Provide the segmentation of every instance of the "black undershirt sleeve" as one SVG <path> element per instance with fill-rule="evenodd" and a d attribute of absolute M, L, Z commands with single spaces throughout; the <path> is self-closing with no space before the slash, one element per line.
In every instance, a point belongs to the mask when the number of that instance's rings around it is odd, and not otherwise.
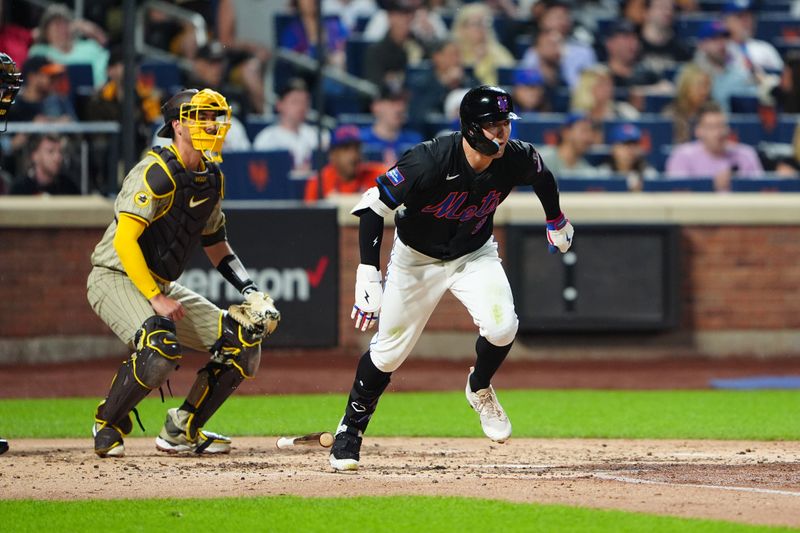
<path fill-rule="evenodd" d="M 384 219 L 371 209 L 367 209 L 360 217 L 359 226 L 359 236 L 360 258 L 360 263 L 374 266 L 380 271 L 380 252 L 384 226 Z"/>
<path fill-rule="evenodd" d="M 538 173 L 533 177 L 533 184 L 534 190 L 542 205 L 546 215 L 547 220 L 552 220 L 558 217 L 561 212 L 558 187 L 555 178 L 549 169 L 545 169 L 544 172 Z"/>
<path fill-rule="evenodd" d="M 222 259 L 216 268 L 223 278 L 236 288 L 241 294 L 245 295 L 249 292 L 258 290 L 254 283 L 249 277 L 247 272 L 238 257 L 234 254 L 229 254 Z"/>

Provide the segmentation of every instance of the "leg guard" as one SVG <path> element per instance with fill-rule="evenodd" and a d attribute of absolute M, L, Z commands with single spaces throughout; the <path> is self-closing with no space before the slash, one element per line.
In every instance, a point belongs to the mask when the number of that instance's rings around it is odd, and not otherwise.
<path fill-rule="evenodd" d="M 184 430 L 188 439 L 194 441 L 198 432 L 231 394 L 236 390 L 242 381 L 253 378 L 258 370 L 261 354 L 261 338 L 253 335 L 226 314 L 222 320 L 222 335 L 212 348 L 212 357 L 210 362 L 198 372 L 198 375 L 185 401 L 178 411 L 190 413 Z"/>
<path fill-rule="evenodd" d="M 354 428 L 361 432 L 365 431 L 370 420 L 375 411 L 380 397 L 390 382 L 391 373 L 383 372 L 376 368 L 371 358 L 369 350 L 362 357 L 359 363 L 344 415 L 339 430 L 346 431 L 341 427 Z"/>
<path fill-rule="evenodd" d="M 181 357 L 181 349 L 176 336 L 175 324 L 165 317 L 153 316 L 145 321 L 136 336 L 136 352 L 122 364 L 114 378 L 108 395 L 98 408 L 96 414 L 96 422 L 102 425 L 116 426 L 123 431 L 130 431 L 131 426 L 129 413 L 152 389 L 160 387 L 166 380 L 169 374 L 176 368 Z"/>

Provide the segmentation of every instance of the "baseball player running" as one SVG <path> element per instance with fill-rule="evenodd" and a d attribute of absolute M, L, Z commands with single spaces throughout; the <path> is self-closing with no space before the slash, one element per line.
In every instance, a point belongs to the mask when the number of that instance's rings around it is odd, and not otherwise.
<path fill-rule="evenodd" d="M 461 131 L 421 143 L 404 154 L 395 166 L 377 178 L 377 186 L 367 191 L 352 211 L 359 218 L 360 263 L 356 272 L 355 301 L 351 317 L 355 319 L 355 327 L 365 331 L 378 321 L 378 330 L 358 364 L 355 379 L 330 453 L 330 464 L 336 471 L 357 470 L 363 434 L 392 375 L 408 356 L 445 291 L 451 291 L 469 311 L 479 331 L 476 362 L 469 372 L 465 391 L 468 403 L 479 415 L 483 431 L 492 441 L 505 442 L 513 429 L 490 383 L 512 346 L 518 326 L 511 289 L 500 260 L 492 231 L 494 211 L 516 185 L 532 185 L 546 213 L 546 233 L 551 250 L 568 251 L 574 230 L 560 208 L 557 182 L 531 144 L 510 139 L 511 121 L 517 119 L 511 97 L 504 89 L 484 85 L 469 90 L 460 105 Z M 396 233 L 383 285 L 379 255 L 385 216 L 395 211 Z"/>
<path fill-rule="evenodd" d="M 15 61 L 6 53 L 0 52 L 0 120 L 3 124 L 1 132 L 5 132 L 7 127 L 7 113 L 14 102 L 23 82 L 21 75 L 17 70 Z M 0 455 L 8 451 L 9 447 L 7 440 L 0 437 Z M 0 193 L 2 193 L 2 188 L 0 188 Z"/>
<path fill-rule="evenodd" d="M 157 135 L 173 139 L 170 147 L 154 148 L 127 174 L 115 203 L 115 217 L 91 256 L 93 268 L 87 282 L 88 299 L 96 314 L 135 352 L 119 367 L 105 400 L 96 408 L 93 428 L 95 453 L 101 457 L 120 457 L 124 455 L 123 437 L 132 430 L 131 410 L 138 416 L 135 407 L 151 390 L 161 387 L 181 360 L 182 345 L 212 353 L 209 363 L 202 368 L 181 407 L 168 409 L 165 424 L 156 440 L 157 449 L 164 452 L 229 453 L 232 444 L 230 438 L 202 429 L 209 419 L 245 378 L 253 378 L 259 366 L 261 340 L 275 329 L 280 317 L 270 297 L 258 290 L 226 240 L 225 218 L 220 206 L 224 193 L 224 177 L 217 164 L 230 123 L 231 110 L 223 96 L 211 89 L 190 89 L 176 93 L 162 107 L 165 123 Z M 222 276 L 240 291 L 246 302 L 223 311 L 201 296 L 176 283 L 198 242 Z"/>

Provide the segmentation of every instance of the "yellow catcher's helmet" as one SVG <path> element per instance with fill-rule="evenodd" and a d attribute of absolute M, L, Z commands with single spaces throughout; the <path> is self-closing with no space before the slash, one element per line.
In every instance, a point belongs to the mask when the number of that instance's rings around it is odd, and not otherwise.
<path fill-rule="evenodd" d="M 177 120 L 189 129 L 192 145 L 196 149 L 202 152 L 206 160 L 214 162 L 222 161 L 221 152 L 224 141 L 231 124 L 231 109 L 226 100 L 221 94 L 210 89 L 187 89 L 176 94 L 165 103 L 162 107 L 165 123 L 156 135 L 164 137 L 172 137 L 174 133 L 172 126 L 172 121 Z"/>

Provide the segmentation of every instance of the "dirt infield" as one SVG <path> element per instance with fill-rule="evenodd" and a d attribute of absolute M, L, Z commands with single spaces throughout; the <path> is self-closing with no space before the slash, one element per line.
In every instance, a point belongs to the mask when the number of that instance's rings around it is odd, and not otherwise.
<path fill-rule="evenodd" d="M 513 439 L 503 446 L 481 439 L 444 439 L 374 438 L 366 436 L 361 471 L 355 474 L 335 474 L 329 468 L 325 449 L 278 451 L 271 438 L 236 438 L 233 453 L 221 457 L 171 456 L 156 453 L 152 439 L 126 439 L 127 457 L 115 460 L 99 460 L 92 452 L 91 439 L 49 440 L 12 439 L 10 452 L 0 457 L 0 498 L 56 499 L 245 496 L 288 494 L 306 496 L 387 495 L 416 494 L 466 496 L 522 502 L 554 503 L 758 524 L 800 526 L 800 442 L 776 442 Z M 497 388 L 707 389 L 711 378 L 800 373 L 800 362 L 790 359 L 768 360 L 683 360 L 638 362 L 507 362 L 493 381 Z M 103 396 L 122 356 L 99 361 L 38 366 L 0 366 L 0 397 Z M 244 383 L 237 394 L 348 392 L 357 358 L 303 354 L 266 357 L 257 379 Z M 462 390 L 469 362 L 410 360 L 394 376 L 389 391 Z M 176 394 L 187 389 L 206 357 L 184 357 L 184 365 L 171 379 Z"/>
<path fill-rule="evenodd" d="M 330 469 L 325 448 L 277 451 L 274 438 L 237 438 L 233 452 L 226 456 L 170 456 L 156 453 L 152 439 L 127 439 L 125 458 L 100 460 L 93 455 L 90 439 L 48 440 L 14 440 L 11 451 L 0 458 L 0 493 L 5 498 L 23 498 L 69 500 L 102 498 L 197 497 L 272 495 L 329 496 L 376 495 L 444 495 L 499 499 L 517 502 L 552 503 L 759 524 L 800 526 L 800 443 L 776 442 L 514 439 L 501 446 L 483 439 L 395 438 L 365 438 L 361 471 L 342 475 Z"/>

